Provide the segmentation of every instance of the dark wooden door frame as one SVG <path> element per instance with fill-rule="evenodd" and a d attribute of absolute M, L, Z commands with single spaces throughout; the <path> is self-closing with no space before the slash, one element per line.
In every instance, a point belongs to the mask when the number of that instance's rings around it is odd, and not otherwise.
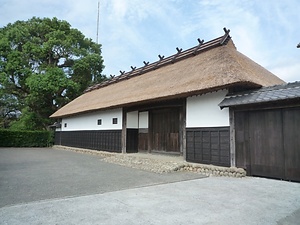
<path fill-rule="evenodd" d="M 152 133 L 150 130 L 150 124 L 152 123 L 152 119 L 150 115 L 150 111 L 155 109 L 172 108 L 178 108 L 179 110 L 179 144 L 180 154 L 184 156 L 185 158 L 186 154 L 186 100 L 187 99 L 183 98 L 182 99 L 178 99 L 166 101 L 154 102 L 147 103 L 123 108 L 123 113 L 122 136 L 122 152 L 126 154 L 126 146 L 127 134 L 126 130 L 127 125 L 126 123 L 127 117 L 127 113 L 129 112 L 136 111 L 140 112 L 144 111 L 148 111 L 149 112 L 148 121 L 148 152 L 151 153 L 152 146 L 150 140 L 151 138 L 152 140 Z"/>
<path fill-rule="evenodd" d="M 247 169 L 248 175 L 253 175 L 273 177 L 281 179 L 300 181 L 300 154 L 297 150 L 300 145 L 300 138 L 298 130 L 300 126 L 300 119 L 299 121 L 300 109 L 299 105 L 294 107 L 282 107 L 263 109 L 258 108 L 251 110 L 235 110 L 235 136 L 236 158 L 237 166 Z M 252 168 L 256 156 L 253 150 L 253 144 L 251 150 L 251 144 L 253 136 L 251 129 L 255 129 L 255 124 L 250 125 L 250 114 L 259 112 L 264 113 L 263 112 L 273 112 L 278 114 L 275 120 L 280 126 L 272 130 L 277 130 L 280 135 L 276 135 L 277 138 L 282 140 L 275 145 L 276 151 L 267 150 L 273 154 L 277 154 L 276 158 L 281 161 L 279 164 L 275 162 L 274 164 L 279 167 L 282 167 L 280 171 L 275 167 L 274 171 L 278 170 L 278 174 L 272 174 L 268 175 L 268 173 L 262 174 L 256 173 L 257 168 Z M 279 154 L 279 149 L 283 151 Z M 265 136 L 264 139 L 270 139 Z M 270 125 L 268 129 L 272 129 Z M 264 134 L 268 133 L 264 131 Z"/>
<path fill-rule="evenodd" d="M 165 107 L 160 109 L 150 110 L 149 113 L 149 136 L 150 134 L 149 143 L 149 151 L 157 152 L 180 153 L 180 139 L 179 135 L 180 135 L 180 107 Z M 175 139 L 177 139 L 177 144 L 172 143 L 172 139 L 171 134 L 177 134 Z M 171 120 L 175 120 L 175 126 L 173 126 L 174 122 Z M 153 136 L 154 133 L 157 133 L 157 136 Z M 160 126 L 159 130 L 157 126 Z M 157 121 L 154 121 L 154 117 L 155 119 Z M 155 146 L 153 146 L 154 144 L 155 142 Z M 158 140 L 155 139 L 158 138 Z"/>

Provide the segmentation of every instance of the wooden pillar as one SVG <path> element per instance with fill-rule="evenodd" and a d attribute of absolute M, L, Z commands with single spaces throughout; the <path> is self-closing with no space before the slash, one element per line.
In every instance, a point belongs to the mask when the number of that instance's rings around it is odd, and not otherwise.
<path fill-rule="evenodd" d="M 150 109 L 148 112 L 148 153 L 151 153 L 152 149 L 152 141 L 153 137 L 152 132 L 152 112 Z"/>
<path fill-rule="evenodd" d="M 236 166 L 236 162 L 235 141 L 235 123 L 234 114 L 234 110 L 233 110 L 229 108 L 229 112 L 230 128 L 230 159 L 231 165 L 232 167 Z"/>
<path fill-rule="evenodd" d="M 183 156 L 186 161 L 186 100 L 184 100 L 183 104 L 180 110 L 179 117 L 179 126 L 180 144 L 180 154 L 183 155 Z"/>
<path fill-rule="evenodd" d="M 126 139 L 127 135 L 127 112 L 123 107 L 122 114 L 122 153 L 126 153 L 126 145 L 127 137 Z"/>

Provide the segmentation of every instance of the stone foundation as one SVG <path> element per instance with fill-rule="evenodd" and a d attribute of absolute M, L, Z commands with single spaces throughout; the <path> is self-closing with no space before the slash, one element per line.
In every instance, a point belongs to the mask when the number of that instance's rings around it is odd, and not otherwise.
<path fill-rule="evenodd" d="M 220 167 L 212 165 L 194 164 L 186 164 L 177 169 L 180 171 L 187 171 L 199 173 L 204 174 L 208 176 L 218 176 L 237 177 L 244 177 L 246 176 L 246 172 L 245 170 L 241 168 L 231 167 Z"/>

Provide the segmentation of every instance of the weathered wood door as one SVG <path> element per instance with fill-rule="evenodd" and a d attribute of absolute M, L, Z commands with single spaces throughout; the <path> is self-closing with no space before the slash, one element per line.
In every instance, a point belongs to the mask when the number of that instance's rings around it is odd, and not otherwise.
<path fill-rule="evenodd" d="M 284 141 L 283 145 L 285 152 L 285 179 L 287 180 L 291 180 L 300 181 L 300 107 L 296 107 L 298 108 L 292 108 L 283 110 L 282 113 L 283 118 L 284 122 L 283 127 Z"/>
<path fill-rule="evenodd" d="M 294 107 L 296 108 L 275 109 L 251 111 L 241 111 L 235 112 L 235 127 L 236 133 L 235 137 L 236 141 L 236 166 L 246 168 L 249 175 L 255 175 L 289 180 L 300 181 L 300 107 Z"/>
<path fill-rule="evenodd" d="M 252 112 L 249 115 L 249 138 L 251 161 L 251 173 L 260 176 L 265 176 L 269 177 L 278 178 L 284 177 L 284 158 L 282 130 L 282 118 L 279 112 L 271 110 L 266 111 L 262 111 Z"/>
<path fill-rule="evenodd" d="M 151 120 L 150 125 L 151 139 L 150 137 L 151 145 L 151 150 L 153 151 L 176 152 L 180 152 L 179 143 L 179 108 L 171 108 L 169 109 L 163 109 L 155 110 L 151 111 Z"/>

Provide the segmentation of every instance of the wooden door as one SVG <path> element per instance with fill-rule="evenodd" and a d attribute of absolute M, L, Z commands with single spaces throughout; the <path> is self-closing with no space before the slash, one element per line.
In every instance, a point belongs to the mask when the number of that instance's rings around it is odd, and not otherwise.
<path fill-rule="evenodd" d="M 179 108 L 171 108 L 169 109 L 152 110 L 151 115 L 151 121 L 150 125 L 151 139 L 151 149 L 152 151 L 175 152 L 180 152 L 179 143 Z"/>
<path fill-rule="evenodd" d="M 280 110 L 266 110 L 264 111 L 258 111 L 249 113 L 249 139 L 251 159 L 251 174 L 260 176 L 264 176 L 276 178 L 284 178 L 284 158 L 282 128 L 282 119 L 281 115 Z"/>
<path fill-rule="evenodd" d="M 295 108 L 285 109 L 284 109 L 282 113 L 283 113 L 283 118 L 284 122 L 283 127 L 284 141 L 285 167 L 285 179 L 287 180 L 300 181 L 300 107 Z"/>
<path fill-rule="evenodd" d="M 300 107 L 294 107 L 296 108 L 275 109 L 256 111 L 243 111 L 235 113 L 235 122 L 236 158 L 236 165 L 247 169 L 248 175 L 253 175 L 277 178 L 287 180 L 300 181 Z"/>

